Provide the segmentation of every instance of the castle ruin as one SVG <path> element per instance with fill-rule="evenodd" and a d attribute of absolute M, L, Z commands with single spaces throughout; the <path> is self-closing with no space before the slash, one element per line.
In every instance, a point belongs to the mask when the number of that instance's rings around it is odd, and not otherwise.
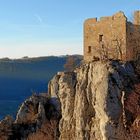
<path fill-rule="evenodd" d="M 85 61 L 89 61 L 97 59 L 109 59 L 126 61 L 137 60 L 140 55 L 140 11 L 135 11 L 134 14 L 134 19 L 133 23 L 128 21 L 127 18 L 124 14 L 124 13 L 120 11 L 112 16 L 106 17 L 101 17 L 99 21 L 95 18 L 87 19 L 84 24 L 84 59 Z"/>

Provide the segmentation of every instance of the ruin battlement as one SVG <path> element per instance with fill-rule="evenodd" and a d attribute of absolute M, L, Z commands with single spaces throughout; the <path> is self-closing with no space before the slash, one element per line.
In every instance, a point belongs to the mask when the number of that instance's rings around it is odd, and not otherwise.
<path fill-rule="evenodd" d="M 112 16 L 105 16 L 101 17 L 98 19 L 97 17 L 93 18 L 88 18 L 90 19 L 85 20 L 85 24 L 88 23 L 93 23 L 91 24 L 100 22 L 104 21 L 106 21 L 115 20 L 121 18 L 127 19 L 123 12 L 119 11 L 121 12 L 119 12 Z"/>

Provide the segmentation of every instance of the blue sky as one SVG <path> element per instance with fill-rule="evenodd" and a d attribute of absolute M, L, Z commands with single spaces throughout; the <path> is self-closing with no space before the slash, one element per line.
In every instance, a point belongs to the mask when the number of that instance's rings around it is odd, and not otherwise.
<path fill-rule="evenodd" d="M 86 18 L 105 16 L 111 15 L 118 11 L 124 11 L 127 17 L 131 20 L 133 16 L 132 15 L 134 10 L 140 10 L 140 0 L 79 0 L 0 0 L 0 57 L 21 58 L 19 57 L 28 56 L 32 57 L 37 56 L 57 55 L 74 54 L 82 54 L 83 48 L 83 23 Z"/>

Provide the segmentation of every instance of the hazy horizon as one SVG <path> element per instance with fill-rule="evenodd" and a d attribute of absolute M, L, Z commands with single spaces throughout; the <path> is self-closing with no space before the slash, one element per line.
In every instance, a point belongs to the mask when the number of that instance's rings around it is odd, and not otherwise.
<path fill-rule="evenodd" d="M 73 55 L 77 54 L 79 55 L 83 55 L 82 48 L 81 50 L 75 45 L 68 44 L 67 47 L 75 47 L 74 51 L 71 49 L 67 50 L 67 48 L 61 45 L 59 48 L 54 46 L 54 47 L 52 50 L 51 47 L 53 47 L 53 45 L 50 45 L 49 49 L 47 51 L 43 51 L 46 50 L 46 46 L 45 44 L 41 45 L 34 44 L 33 46 L 29 46 L 29 43 L 27 46 L 21 47 L 14 46 L 9 48 L 10 47 L 0 47 L 0 59 L 3 58 L 17 59 L 21 58 L 26 57 L 26 56 L 31 58 L 32 57 L 36 57 L 53 56 L 58 56 L 69 55 Z M 58 49 L 59 51 L 56 50 Z M 4 52 L 6 53 L 3 53 Z"/>
<path fill-rule="evenodd" d="M 27 59 L 38 58 L 51 57 L 59 57 L 72 56 L 76 56 L 74 55 L 79 56 L 83 56 L 83 54 L 67 54 L 63 55 L 64 54 L 60 55 L 48 55 L 34 56 L 29 56 L 25 55 L 27 56 L 15 57 L 0 57 L 0 59 L 9 59 L 14 60 L 23 59 Z"/>

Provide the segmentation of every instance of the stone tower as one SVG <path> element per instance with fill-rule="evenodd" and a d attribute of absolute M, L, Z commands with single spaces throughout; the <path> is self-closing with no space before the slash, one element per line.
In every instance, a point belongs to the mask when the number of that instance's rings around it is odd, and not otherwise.
<path fill-rule="evenodd" d="M 87 19 L 84 24 L 84 60 L 87 61 L 91 61 L 95 59 L 112 59 L 116 60 L 118 59 L 124 61 L 128 61 L 137 59 L 140 55 L 140 11 L 136 11 L 134 14 L 134 23 L 128 22 L 126 17 L 123 12 L 120 11 L 112 16 L 106 17 L 101 17 L 100 20 L 96 20 L 98 19 L 96 18 Z"/>
<path fill-rule="evenodd" d="M 134 24 L 136 25 L 140 25 L 140 11 L 135 11 L 134 14 Z"/>

